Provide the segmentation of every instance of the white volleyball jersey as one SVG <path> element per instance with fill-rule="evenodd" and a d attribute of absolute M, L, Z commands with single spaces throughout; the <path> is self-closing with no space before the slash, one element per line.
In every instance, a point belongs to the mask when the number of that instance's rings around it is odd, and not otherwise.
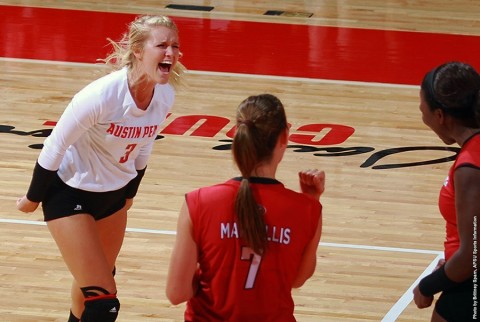
<path fill-rule="evenodd" d="M 129 91 L 127 79 L 127 69 L 125 68 L 103 77 L 91 83 L 74 96 L 49 137 L 45 140 L 43 148 L 37 162 L 44 168 L 50 170 L 57 170 L 61 179 L 70 186 L 83 190 L 99 192 L 116 190 L 123 187 L 137 175 L 136 169 L 143 169 L 146 165 L 161 124 L 165 119 L 173 104 L 174 98 L 174 89 L 168 84 L 155 86 L 153 97 L 150 104 L 146 110 L 142 110 L 137 107 Z"/>

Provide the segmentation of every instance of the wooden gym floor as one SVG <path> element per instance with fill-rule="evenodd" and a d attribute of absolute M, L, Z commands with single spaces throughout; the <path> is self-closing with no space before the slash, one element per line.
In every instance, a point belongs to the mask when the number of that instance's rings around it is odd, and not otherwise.
<path fill-rule="evenodd" d="M 424 73 L 434 65 L 450 60 L 464 60 L 480 68 L 479 4 L 472 1 L 386 1 L 366 0 L 308 1 L 292 0 L 279 2 L 246 0 L 205 1 L 179 0 L 172 4 L 204 6 L 190 10 L 166 8 L 170 1 L 0 1 L 0 23 L 2 27 L 0 55 L 0 185 L 0 321 L 66 321 L 69 307 L 70 276 L 42 220 L 41 211 L 25 215 L 16 210 L 14 201 L 26 191 L 39 148 L 72 96 L 104 71 L 94 62 L 105 55 L 106 37 L 116 38 L 136 14 L 159 13 L 172 16 L 179 26 L 185 65 L 190 69 L 186 86 L 179 90 L 172 113 L 163 126 L 138 196 L 130 213 L 125 242 L 118 261 L 117 281 L 122 305 L 118 321 L 182 321 L 184 305 L 170 306 L 164 294 L 168 258 L 173 244 L 176 219 L 184 193 L 197 187 L 225 180 L 237 174 L 227 146 L 235 108 L 248 95 L 268 92 L 276 95 L 284 102 L 292 129 L 289 148 L 278 173 L 278 179 L 293 189 L 298 189 L 296 174 L 299 169 L 316 167 L 327 171 L 327 188 L 322 200 L 324 207 L 324 231 L 318 251 L 318 264 L 314 276 L 300 289 L 294 291 L 297 321 L 428 321 L 432 309 L 418 310 L 412 302 L 411 290 L 422 276 L 430 271 L 442 254 L 444 225 L 437 208 L 438 193 L 457 147 L 447 147 L 422 123 L 418 105 L 418 85 Z"/>

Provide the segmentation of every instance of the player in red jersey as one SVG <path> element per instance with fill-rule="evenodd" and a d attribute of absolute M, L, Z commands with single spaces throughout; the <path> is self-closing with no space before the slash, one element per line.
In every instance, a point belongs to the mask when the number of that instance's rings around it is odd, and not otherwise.
<path fill-rule="evenodd" d="M 290 190 L 274 178 L 287 146 L 289 129 L 283 105 L 277 97 L 268 94 L 249 97 L 239 105 L 236 116 L 237 128 L 232 147 L 234 159 L 242 176 L 213 186 L 201 188 L 186 194 L 186 199 L 178 219 L 177 236 L 171 258 L 166 290 L 167 296 L 174 305 L 187 301 L 185 321 L 276 321 L 295 321 L 291 290 L 301 286 L 313 275 L 316 264 L 316 252 L 320 238 L 322 223 L 322 208 L 319 199 L 324 190 L 325 176 L 324 171 L 308 170 L 299 172 L 301 193 Z"/>
<path fill-rule="evenodd" d="M 445 261 L 441 261 L 435 271 L 421 280 L 414 290 L 414 299 L 417 306 L 423 308 L 430 306 L 436 293 L 442 292 L 435 305 L 431 321 L 471 321 L 477 319 L 477 256 L 478 218 L 480 211 L 480 76 L 472 66 L 458 62 L 451 62 L 440 66 L 427 73 L 421 85 L 420 98 L 420 108 L 424 123 L 432 129 L 445 144 L 457 143 L 461 149 L 440 191 L 439 209 L 446 222 Z"/>

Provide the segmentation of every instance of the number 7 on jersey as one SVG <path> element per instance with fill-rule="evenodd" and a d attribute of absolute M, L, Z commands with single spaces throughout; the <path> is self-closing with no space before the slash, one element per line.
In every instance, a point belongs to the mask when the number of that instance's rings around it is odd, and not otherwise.
<path fill-rule="evenodd" d="M 259 270 L 262 258 L 262 257 L 254 252 L 251 248 L 247 247 L 242 247 L 241 260 L 250 261 L 250 265 L 248 273 L 245 284 L 245 289 L 252 289 L 254 286 L 257 274 Z"/>

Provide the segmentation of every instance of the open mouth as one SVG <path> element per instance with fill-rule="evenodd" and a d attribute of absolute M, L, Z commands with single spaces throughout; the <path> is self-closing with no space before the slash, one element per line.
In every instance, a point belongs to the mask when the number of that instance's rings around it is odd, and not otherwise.
<path fill-rule="evenodd" d="M 166 73 L 170 72 L 172 65 L 172 63 L 170 62 L 163 62 L 158 65 L 160 70 L 163 72 L 167 72 Z"/>

